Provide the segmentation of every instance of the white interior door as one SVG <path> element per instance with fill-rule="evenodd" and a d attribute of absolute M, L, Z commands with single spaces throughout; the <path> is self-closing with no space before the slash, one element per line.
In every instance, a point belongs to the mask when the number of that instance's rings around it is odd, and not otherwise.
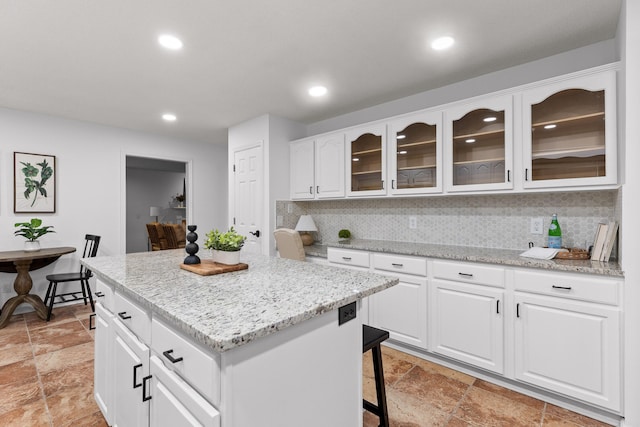
<path fill-rule="evenodd" d="M 234 222 L 236 230 L 242 235 L 248 236 L 243 250 L 252 253 L 262 253 L 263 226 L 263 185 L 264 181 L 263 172 L 263 154 L 262 145 L 235 151 L 234 156 Z"/>

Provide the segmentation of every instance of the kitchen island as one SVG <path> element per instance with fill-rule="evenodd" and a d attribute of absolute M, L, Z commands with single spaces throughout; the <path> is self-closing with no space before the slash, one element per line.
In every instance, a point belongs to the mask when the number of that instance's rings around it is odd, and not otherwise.
<path fill-rule="evenodd" d="M 362 318 L 358 315 L 360 299 L 397 284 L 396 279 L 369 273 L 356 272 L 284 259 L 245 255 L 240 260 L 250 265 L 248 270 L 213 276 L 200 276 L 178 268 L 186 253 L 180 250 L 88 259 L 82 262 L 97 275 L 95 386 L 96 401 L 111 425 L 184 425 L 197 424 L 226 427 L 263 426 L 359 426 L 362 421 L 361 402 Z M 339 309 L 355 302 L 356 318 L 338 325 Z"/>

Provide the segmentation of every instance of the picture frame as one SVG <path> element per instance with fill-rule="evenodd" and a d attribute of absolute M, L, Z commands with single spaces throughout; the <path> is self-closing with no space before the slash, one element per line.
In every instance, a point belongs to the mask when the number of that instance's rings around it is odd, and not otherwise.
<path fill-rule="evenodd" d="M 14 213 L 56 213 L 56 157 L 51 155 L 18 152 L 14 152 Z"/>

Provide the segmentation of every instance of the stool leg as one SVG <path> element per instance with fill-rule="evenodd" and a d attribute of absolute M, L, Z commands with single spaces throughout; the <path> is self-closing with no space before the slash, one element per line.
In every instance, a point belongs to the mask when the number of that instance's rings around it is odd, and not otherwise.
<path fill-rule="evenodd" d="M 379 413 L 378 413 L 380 421 L 380 427 L 389 427 L 388 412 L 386 397 L 385 385 L 383 369 L 381 349 L 380 345 L 376 345 L 372 350 L 373 361 L 376 387 L 377 400 Z"/>
<path fill-rule="evenodd" d="M 87 292 L 91 307 L 93 313 L 94 312 L 95 312 L 94 300 L 93 299 L 89 282 L 90 281 L 86 280 L 83 282 L 85 283 L 86 291 Z M 86 301 L 85 304 L 86 306 Z"/>
<path fill-rule="evenodd" d="M 57 289 L 57 282 L 53 282 L 52 292 L 50 295 L 50 299 L 48 309 L 47 318 L 47 322 L 50 321 L 51 316 Z"/>

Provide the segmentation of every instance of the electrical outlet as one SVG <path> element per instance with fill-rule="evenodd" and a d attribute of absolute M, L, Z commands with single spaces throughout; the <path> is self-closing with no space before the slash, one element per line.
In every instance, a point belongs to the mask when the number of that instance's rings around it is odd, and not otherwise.
<path fill-rule="evenodd" d="M 276 220 L 276 226 L 280 226 L 279 227 L 283 226 L 283 216 L 281 215 L 277 215 Z"/>
<path fill-rule="evenodd" d="M 409 219 L 409 228 L 412 229 L 416 229 L 417 227 L 417 217 L 413 216 L 410 216 Z"/>
<path fill-rule="evenodd" d="M 543 234 L 543 225 L 544 221 L 543 217 L 537 217 L 535 218 L 531 218 L 530 229 L 530 233 L 533 234 Z"/>
<path fill-rule="evenodd" d="M 339 308 L 339 326 L 351 320 L 356 318 L 356 301 L 349 304 Z"/>
<path fill-rule="evenodd" d="M 292 204 L 288 203 L 287 206 L 287 213 L 292 213 Z"/>

